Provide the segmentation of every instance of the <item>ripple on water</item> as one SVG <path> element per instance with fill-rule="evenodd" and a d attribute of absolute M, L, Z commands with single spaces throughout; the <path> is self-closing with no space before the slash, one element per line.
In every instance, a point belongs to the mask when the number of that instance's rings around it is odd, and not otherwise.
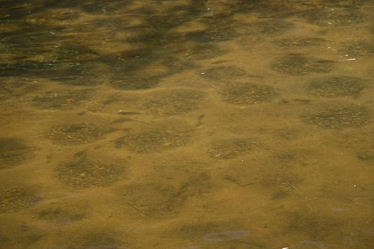
<path fill-rule="evenodd" d="M 29 81 L 31 80 L 27 78 L 17 77 L 0 77 L 1 84 L 0 91 L 0 100 L 5 100 L 12 97 L 16 97 L 25 96 L 41 88 L 41 85 L 36 81 Z"/>

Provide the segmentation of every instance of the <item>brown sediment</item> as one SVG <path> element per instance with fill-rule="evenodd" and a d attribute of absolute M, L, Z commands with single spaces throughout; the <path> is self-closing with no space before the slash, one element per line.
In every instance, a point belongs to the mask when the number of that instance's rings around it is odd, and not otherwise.
<path fill-rule="evenodd" d="M 66 184 L 76 188 L 80 188 L 101 187 L 109 186 L 113 184 L 117 181 L 123 178 L 123 174 L 126 167 L 126 162 L 116 162 L 107 158 L 95 158 L 89 157 L 85 151 L 75 153 L 75 157 L 71 161 L 62 163 L 56 168 L 56 175 L 59 180 Z"/>
<path fill-rule="evenodd" d="M 369 124 L 371 117 L 371 111 L 367 107 L 351 104 L 349 105 L 320 107 L 320 110 L 315 111 L 309 114 L 310 115 L 305 115 L 303 119 L 307 123 L 315 125 L 321 128 L 330 129 L 353 128 L 359 128 Z"/>
<path fill-rule="evenodd" d="M 287 74 L 296 76 L 301 75 L 305 75 L 315 73 L 327 73 L 333 70 L 334 66 L 334 61 L 321 59 L 320 58 L 308 57 L 304 55 L 300 54 L 290 54 L 277 58 L 276 61 L 271 65 L 272 69 L 278 72 L 283 74 Z"/>
<path fill-rule="evenodd" d="M 67 0 L 9 1 L 1 1 L 0 15 L 0 249 L 11 249 L 115 249 L 144 248 L 167 249 L 324 248 L 373 249 L 374 245 L 372 230 L 374 139 L 372 118 L 373 80 L 372 64 L 373 0 L 249 0 L 191 0 L 129 1 Z"/>

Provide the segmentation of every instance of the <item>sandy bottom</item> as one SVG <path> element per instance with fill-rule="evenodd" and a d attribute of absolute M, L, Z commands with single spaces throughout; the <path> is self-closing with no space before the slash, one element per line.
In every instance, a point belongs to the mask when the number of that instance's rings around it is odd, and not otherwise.
<path fill-rule="evenodd" d="M 0 249 L 328 249 L 374 249 L 374 2 L 369 0 L 175 0 L 151 0 L 75 1 L 36 0 L 32 1 L 1 1 L 0 14 Z"/>

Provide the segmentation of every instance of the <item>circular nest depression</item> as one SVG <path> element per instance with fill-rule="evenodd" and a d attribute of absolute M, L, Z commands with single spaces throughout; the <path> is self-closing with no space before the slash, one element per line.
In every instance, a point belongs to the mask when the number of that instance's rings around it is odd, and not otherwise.
<path fill-rule="evenodd" d="M 256 147 L 256 143 L 251 139 L 245 138 L 234 138 L 236 139 L 231 139 L 223 140 L 219 141 L 212 146 L 208 151 L 209 156 L 212 158 L 219 159 L 230 159 L 238 157 L 238 156 L 243 155 L 251 151 Z"/>
<path fill-rule="evenodd" d="M 289 30 L 290 30 L 294 27 L 293 23 L 280 19 L 270 19 L 272 20 L 260 21 L 256 22 L 245 25 L 246 26 L 239 27 L 240 33 L 248 35 L 278 35 L 284 33 Z"/>
<path fill-rule="evenodd" d="M 76 90 L 74 91 L 49 92 L 48 92 L 40 96 L 34 96 L 33 101 L 34 105 L 40 108 L 53 109 L 75 108 L 84 101 L 90 99 L 93 95 L 93 90 Z"/>
<path fill-rule="evenodd" d="M 325 97 L 351 96 L 357 97 L 361 92 L 363 90 L 368 87 L 368 83 L 364 80 L 356 77 L 346 76 L 332 76 L 334 77 L 329 77 L 317 79 L 311 81 L 308 88 L 310 93 L 313 95 Z"/>
<path fill-rule="evenodd" d="M 350 105 L 346 105 L 331 107 L 327 107 L 320 111 L 315 112 L 303 117 L 305 122 L 311 124 L 315 125 L 321 128 L 328 129 L 354 128 L 359 128 L 364 126 L 369 123 L 371 114 L 369 110 L 365 107 L 357 105 L 352 104 Z"/>
<path fill-rule="evenodd" d="M 325 40 L 321 38 L 313 37 L 296 37 L 294 38 L 287 38 L 276 40 L 273 43 L 278 46 L 284 48 L 300 48 L 314 46 L 318 46 L 322 44 Z"/>
<path fill-rule="evenodd" d="M 78 188 L 100 187 L 107 186 L 111 185 L 121 179 L 124 172 L 124 168 L 123 163 L 114 163 L 110 161 L 104 160 L 93 159 L 89 158 L 86 153 L 80 153 L 75 159 L 69 162 L 59 165 L 56 170 L 57 178 L 64 183 L 73 187 Z"/>
<path fill-rule="evenodd" d="M 274 98 L 277 94 L 275 90 L 270 86 L 254 84 L 250 83 L 243 84 L 233 84 L 225 88 L 221 93 L 222 97 L 225 102 L 237 105 L 248 105 L 260 103 L 267 102 Z"/>
<path fill-rule="evenodd" d="M 0 189 L 0 213 L 3 213 L 16 212 L 23 209 L 30 207 L 36 204 L 40 199 L 39 197 L 35 195 L 35 193 L 29 189 L 24 187 L 14 187 L 12 188 L 8 188 Z"/>
<path fill-rule="evenodd" d="M 109 129 L 94 124 L 84 123 L 75 123 L 73 124 L 67 124 L 59 126 L 53 128 L 48 131 L 47 137 L 57 144 L 68 145 L 83 144 L 92 142 L 97 140 L 109 132 Z"/>
<path fill-rule="evenodd" d="M 189 134 L 186 132 L 180 132 L 168 130 L 158 129 L 152 129 L 136 132 L 131 132 L 125 136 L 120 138 L 115 141 L 117 148 L 125 147 L 127 149 L 132 152 L 139 153 L 145 153 L 162 152 L 174 148 L 183 146 L 187 144 L 189 140 Z"/>
<path fill-rule="evenodd" d="M 374 47 L 373 40 L 370 41 L 366 40 L 361 40 L 363 41 L 358 41 L 347 44 L 345 46 L 341 51 L 344 55 L 347 55 L 351 57 L 370 57 L 374 55 Z"/>
<path fill-rule="evenodd" d="M 18 165 L 29 159 L 33 158 L 34 156 L 33 149 L 27 146 L 22 139 L 18 138 L 16 138 L 0 137 L 0 169 L 11 167 Z"/>
<path fill-rule="evenodd" d="M 189 89 L 179 89 L 177 90 L 156 92 L 148 98 L 140 105 L 153 113 L 161 115 L 175 115 L 187 113 L 195 110 L 199 109 L 199 105 L 203 99 L 205 95 L 203 92 L 195 90 Z"/>
<path fill-rule="evenodd" d="M 222 81 L 233 80 L 244 77 L 246 75 L 246 71 L 240 68 L 233 66 L 217 66 L 208 69 L 200 74 L 200 76 L 206 79 L 217 81 Z"/>
<path fill-rule="evenodd" d="M 289 54 L 279 58 L 271 65 L 272 69 L 280 73 L 294 76 L 305 75 L 313 73 L 327 73 L 333 70 L 334 66 L 334 62 L 330 60 L 319 59 L 317 58 L 309 57 L 299 54 Z"/>
<path fill-rule="evenodd" d="M 350 8 L 323 8 L 325 9 L 319 8 L 321 9 L 314 9 L 306 11 L 301 13 L 300 16 L 305 19 L 308 23 L 313 24 L 320 26 L 348 26 L 356 24 L 362 23 L 365 19 L 363 15 L 360 11 Z"/>
<path fill-rule="evenodd" d="M 183 205 L 185 201 L 185 197 L 183 195 L 179 194 L 178 189 L 167 185 L 163 185 L 150 183 L 148 184 L 135 184 L 127 186 L 122 193 L 123 198 L 126 203 L 142 217 L 162 217 L 172 215 L 178 212 L 178 211 Z"/>
<path fill-rule="evenodd" d="M 141 90 L 148 89 L 156 87 L 159 83 L 159 78 L 157 77 L 152 77 L 138 73 L 140 74 L 136 74 L 127 76 L 123 76 L 119 79 L 114 80 L 109 84 L 113 87 L 120 90 Z"/>

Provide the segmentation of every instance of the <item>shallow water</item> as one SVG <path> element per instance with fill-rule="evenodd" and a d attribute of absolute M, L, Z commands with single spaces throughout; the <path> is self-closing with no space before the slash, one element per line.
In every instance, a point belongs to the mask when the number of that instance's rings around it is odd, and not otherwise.
<path fill-rule="evenodd" d="M 44 0 L 22 1 L 0 0 L 0 249 L 231 249 L 374 249 L 374 2 L 370 0 L 155 0 L 69 1 Z"/>

